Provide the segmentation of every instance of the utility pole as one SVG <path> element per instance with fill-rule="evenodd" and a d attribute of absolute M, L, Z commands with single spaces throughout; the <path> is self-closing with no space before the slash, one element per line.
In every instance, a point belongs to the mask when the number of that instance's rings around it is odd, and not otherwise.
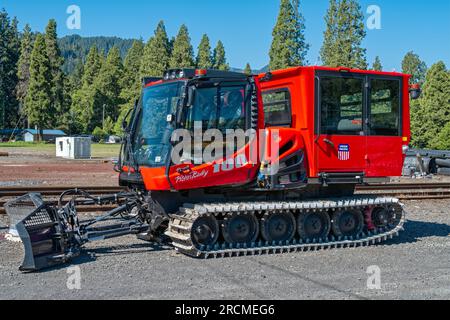
<path fill-rule="evenodd" d="M 102 128 L 104 131 L 105 125 L 104 127 L 105 121 L 105 110 L 106 104 L 103 104 L 103 108 L 102 119 Z"/>
<path fill-rule="evenodd" d="M 2 129 L 6 129 L 5 126 L 5 101 L 6 97 L 4 96 L 3 87 L 3 63 L 0 63 L 0 95 L 2 111 Z"/>

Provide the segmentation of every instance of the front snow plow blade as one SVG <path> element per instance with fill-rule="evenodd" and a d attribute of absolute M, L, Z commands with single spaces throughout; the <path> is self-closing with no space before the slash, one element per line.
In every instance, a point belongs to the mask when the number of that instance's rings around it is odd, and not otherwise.
<path fill-rule="evenodd" d="M 44 201 L 39 193 L 31 193 L 9 202 L 4 206 L 10 219 L 11 234 L 19 236 L 23 243 L 25 254 L 23 262 L 19 270 L 25 272 L 32 272 L 67 263 L 73 258 L 80 255 L 83 245 L 89 242 L 102 240 L 132 234 L 139 234 L 148 231 L 149 226 L 139 214 L 136 195 L 132 193 L 123 193 L 98 197 L 94 197 L 84 190 L 74 189 L 65 191 L 60 197 L 57 206 Z M 118 207 L 101 216 L 80 222 L 77 211 L 77 205 L 90 206 L 100 206 L 115 203 Z"/>
<path fill-rule="evenodd" d="M 67 254 L 65 243 L 61 233 L 61 226 L 58 220 L 56 211 L 41 199 L 41 194 L 31 193 L 9 202 L 5 204 L 5 208 L 10 220 L 11 229 L 10 232 L 14 235 L 18 235 L 22 240 L 25 252 L 25 256 L 22 264 L 20 270 L 26 272 L 36 271 L 54 266 L 66 262 L 74 253 Z"/>

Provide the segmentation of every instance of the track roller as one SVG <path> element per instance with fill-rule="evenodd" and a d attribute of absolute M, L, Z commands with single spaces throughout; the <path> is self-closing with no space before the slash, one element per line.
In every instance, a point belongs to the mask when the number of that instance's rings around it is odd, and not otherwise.
<path fill-rule="evenodd" d="M 222 233 L 224 238 L 227 243 L 232 244 L 248 244 L 256 241 L 259 235 L 259 226 L 257 218 L 253 214 L 245 213 L 233 213 L 225 218 L 222 227 Z"/>
<path fill-rule="evenodd" d="M 265 241 L 272 242 L 282 242 L 291 241 L 295 235 L 296 229 L 296 223 L 294 215 L 290 212 L 281 212 L 277 213 L 266 213 L 261 220 L 261 233 L 262 237 Z"/>
<path fill-rule="evenodd" d="M 220 233 L 219 223 L 215 217 L 211 215 L 207 215 L 199 218 L 193 224 L 191 233 L 193 244 L 198 248 L 204 247 L 211 246 L 215 245 L 219 237 Z"/>
<path fill-rule="evenodd" d="M 331 226 L 331 222 L 328 213 L 323 211 L 317 212 L 309 212 L 303 213 L 298 216 L 297 223 L 297 228 L 299 236 L 302 240 L 315 239 L 323 239 L 327 238 L 330 232 Z"/>
<path fill-rule="evenodd" d="M 364 226 L 364 221 L 365 223 L 363 212 L 360 210 L 352 209 L 354 210 L 340 210 L 333 213 L 332 220 L 332 228 L 333 234 L 337 237 L 354 237 L 362 233 Z"/>

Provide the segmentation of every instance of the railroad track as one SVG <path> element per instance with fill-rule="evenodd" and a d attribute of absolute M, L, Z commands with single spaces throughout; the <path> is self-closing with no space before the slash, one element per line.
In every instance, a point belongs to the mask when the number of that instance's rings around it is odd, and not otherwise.
<path fill-rule="evenodd" d="M 421 200 L 444 199 L 450 199 L 450 183 L 391 183 L 389 184 L 377 184 L 357 187 L 357 193 L 365 193 L 370 192 L 377 193 L 381 193 L 386 196 L 392 196 L 402 200 Z"/>
<path fill-rule="evenodd" d="M 64 185 L 59 187 L 4 187 L 0 188 L 0 214 L 6 214 L 4 207 L 5 203 L 13 199 L 32 192 L 40 193 L 47 201 L 52 202 L 56 204 L 58 196 L 62 194 L 65 191 L 72 188 Z M 84 190 L 90 193 L 91 195 L 96 196 L 108 195 L 122 192 L 126 189 L 120 187 L 102 186 L 88 186 L 84 187 L 78 187 L 79 190 Z M 91 212 L 95 213 L 106 212 L 116 208 L 116 206 L 107 205 L 105 206 L 81 206 L 77 207 L 78 212 L 83 213 L 87 213 Z"/>
<path fill-rule="evenodd" d="M 391 183 L 387 184 L 376 184 L 364 186 L 358 186 L 356 190 L 357 194 L 372 193 L 381 193 L 385 196 L 390 196 L 395 197 L 401 200 L 421 200 L 444 199 L 450 199 L 450 183 Z M 0 214 L 5 214 L 4 204 L 10 200 L 26 194 L 30 192 L 40 193 L 43 197 L 49 201 L 56 201 L 56 197 L 66 190 L 71 188 L 64 185 L 64 187 L 4 187 L 0 188 Z M 78 189 L 87 191 L 94 196 L 107 195 L 119 193 L 126 189 L 120 187 L 102 186 L 91 187 L 87 186 L 85 187 L 78 187 Z M 95 212 L 104 212 L 112 210 L 116 206 L 82 206 L 78 207 L 80 213 Z"/>
<path fill-rule="evenodd" d="M 32 192 L 41 193 L 44 197 L 53 196 L 57 196 L 61 195 L 65 191 L 71 189 L 71 187 L 65 186 L 58 187 L 4 187 L 0 188 L 0 198 L 7 197 L 18 197 Z M 89 186 L 84 187 L 76 187 L 80 190 L 84 190 L 88 191 L 91 195 L 99 195 L 119 193 L 124 190 L 124 188 L 111 186 L 94 186 L 96 187 Z"/>

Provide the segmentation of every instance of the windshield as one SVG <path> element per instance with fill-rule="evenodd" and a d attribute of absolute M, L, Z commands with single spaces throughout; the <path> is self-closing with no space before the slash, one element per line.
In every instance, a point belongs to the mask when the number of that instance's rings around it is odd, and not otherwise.
<path fill-rule="evenodd" d="M 186 122 L 186 129 L 193 130 L 196 123 L 201 124 L 203 131 L 210 129 L 219 129 L 225 134 L 227 130 L 246 129 L 246 113 L 249 109 L 246 83 L 237 83 L 223 86 L 200 88 L 197 90 L 194 103 L 188 110 Z"/>
<path fill-rule="evenodd" d="M 141 108 L 133 142 L 134 148 L 134 155 L 136 163 L 140 166 L 160 167 L 165 165 L 170 148 L 170 138 L 173 131 L 173 127 L 167 120 L 167 115 L 176 113 L 178 103 L 180 95 L 180 89 L 183 83 L 180 82 L 166 84 L 149 87 L 144 89 L 141 99 Z"/>
<path fill-rule="evenodd" d="M 246 144 L 246 137 L 241 135 L 242 139 L 236 137 L 237 143 L 227 143 L 229 139 L 234 142 L 235 140 L 234 136 L 244 132 L 251 127 L 249 123 L 251 109 L 250 100 L 250 88 L 248 83 L 242 82 L 231 83 L 229 82 L 219 86 L 209 86 L 205 85 L 196 90 L 194 102 L 186 111 L 185 128 L 195 134 L 200 131 L 205 137 L 209 137 L 208 133 L 214 135 L 214 139 L 207 138 L 203 141 L 192 140 L 192 145 L 191 150 L 202 150 L 203 158 L 201 159 L 191 153 L 184 152 L 183 158 L 195 162 L 196 164 L 207 163 L 212 159 L 218 160 L 223 158 L 223 156 L 232 154 L 242 147 Z M 215 149 L 209 157 L 210 144 L 213 140 L 216 148 L 222 145 L 223 149 L 220 151 Z M 218 140 L 217 132 L 222 133 L 222 138 Z"/>

